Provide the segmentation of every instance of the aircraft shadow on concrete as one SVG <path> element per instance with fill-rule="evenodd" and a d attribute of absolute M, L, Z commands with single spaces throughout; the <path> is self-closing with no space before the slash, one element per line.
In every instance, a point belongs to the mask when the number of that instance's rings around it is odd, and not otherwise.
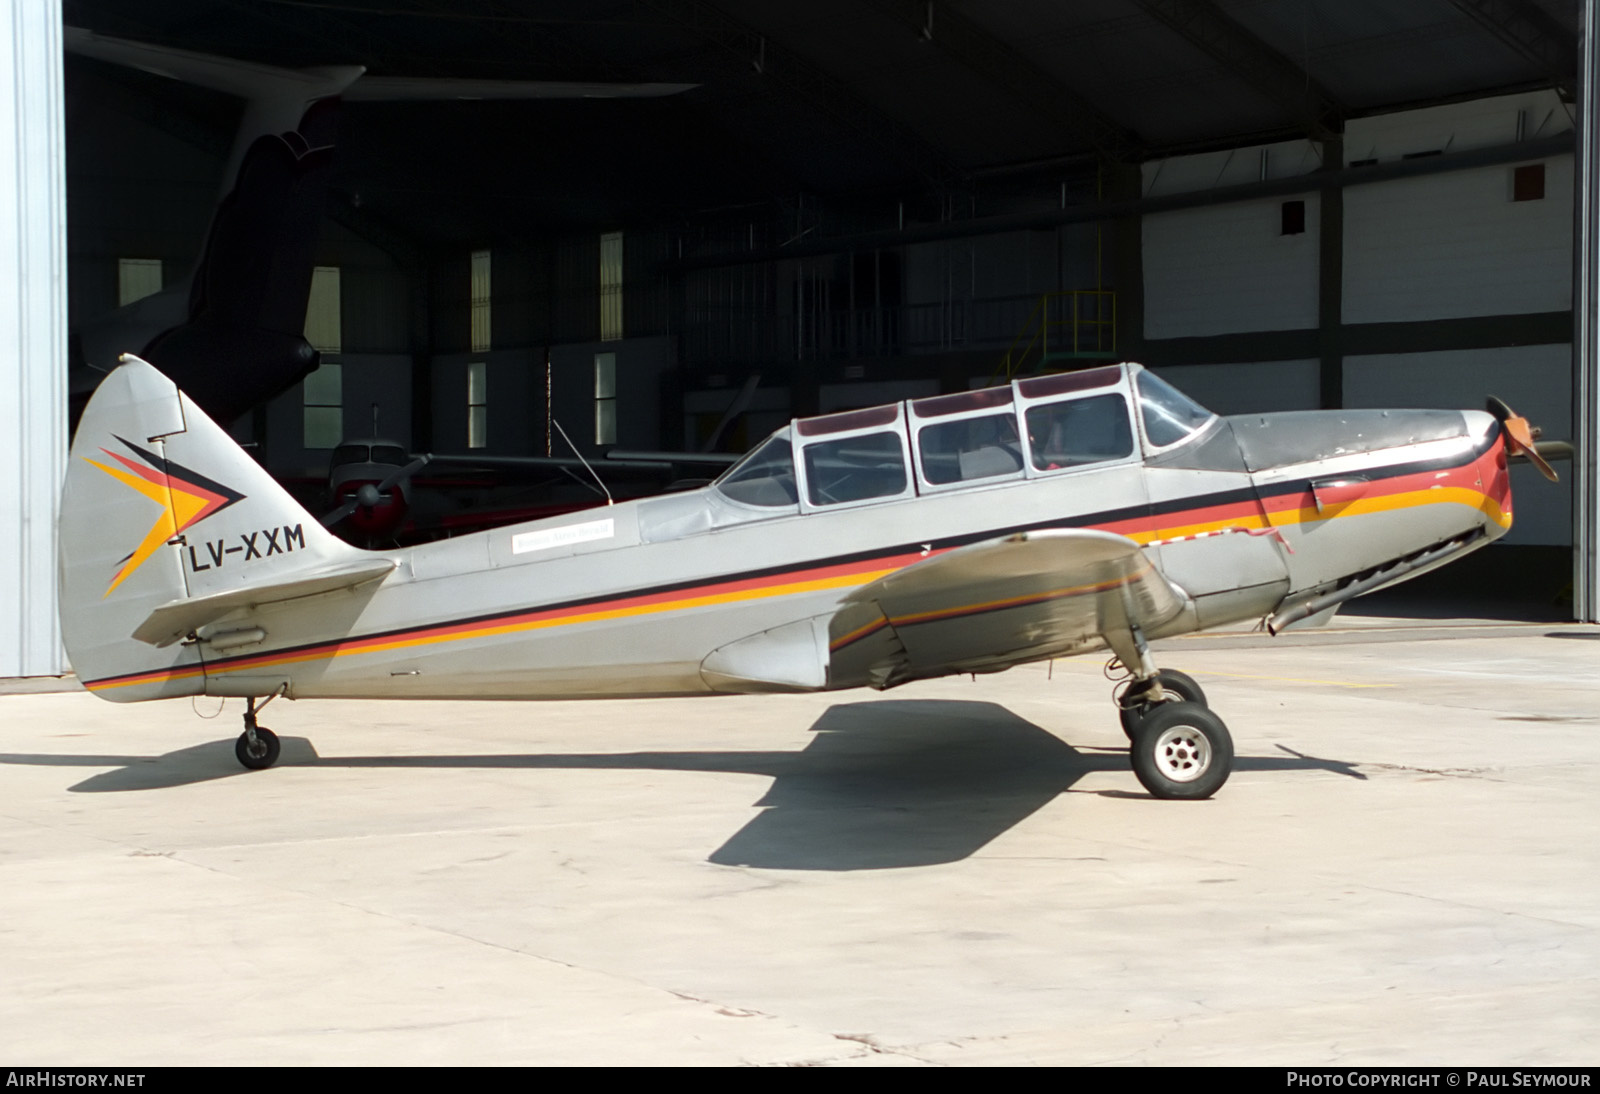
<path fill-rule="evenodd" d="M 710 863 L 781 869 L 852 870 L 930 865 L 962 860 L 1032 814 L 1092 771 L 1125 772 L 1130 789 L 1103 791 L 1107 796 L 1142 798 L 1122 749 L 1079 750 L 995 703 L 967 701 L 889 700 L 835 704 L 813 725 L 814 739 L 800 751 L 678 751 L 582 754 L 323 757 L 305 738 L 283 737 L 279 767 L 643 770 L 742 773 L 772 778 L 770 789 L 756 803 L 763 811 L 708 856 Z M 69 788 L 84 793 L 163 789 L 222 778 L 262 776 L 238 768 L 231 740 L 211 742 L 157 756 L 0 754 L 0 764 L 109 768 Z M 1240 757 L 1235 770 L 1324 770 L 1364 780 L 1353 764 L 1300 754 L 1280 745 L 1283 757 Z M 1192 805 L 1152 802 L 1152 807 L 1184 809 Z"/>

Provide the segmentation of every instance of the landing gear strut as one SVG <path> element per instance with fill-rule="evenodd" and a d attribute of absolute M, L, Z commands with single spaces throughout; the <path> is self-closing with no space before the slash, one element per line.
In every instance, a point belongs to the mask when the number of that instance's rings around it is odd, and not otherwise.
<path fill-rule="evenodd" d="M 1117 699 L 1121 724 L 1130 741 L 1130 760 L 1134 773 L 1146 790 L 1157 798 L 1187 800 L 1208 798 L 1221 788 L 1231 773 L 1234 755 L 1230 733 L 1221 719 L 1207 707 L 1203 690 L 1192 678 L 1173 669 L 1156 669 L 1144 639 L 1138 628 L 1132 628 L 1116 649 L 1119 658 L 1134 677 Z"/>
<path fill-rule="evenodd" d="M 281 749 L 279 738 L 270 729 L 257 725 L 257 713 L 282 691 L 267 697 L 258 707 L 253 697 L 247 699 L 247 710 L 243 716 L 244 730 L 236 741 L 235 749 L 236 757 L 243 766 L 252 770 L 263 770 L 273 765 L 279 757 Z"/>
<path fill-rule="evenodd" d="M 1117 698 L 1121 723 L 1126 735 L 1132 741 L 1137 726 L 1152 713 L 1161 702 L 1182 701 L 1207 706 L 1206 697 L 1200 685 L 1188 675 L 1173 669 L 1159 669 L 1155 677 L 1142 683 L 1133 680 Z M 1160 701 L 1151 697 L 1157 680 L 1164 695 Z"/>

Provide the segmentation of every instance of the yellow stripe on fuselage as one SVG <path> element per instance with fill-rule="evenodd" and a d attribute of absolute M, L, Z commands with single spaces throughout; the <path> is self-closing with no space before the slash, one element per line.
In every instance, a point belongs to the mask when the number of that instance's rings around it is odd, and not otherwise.
<path fill-rule="evenodd" d="M 84 684 L 91 692 L 182 679 L 203 673 L 216 675 L 471 639 L 489 638 L 562 626 L 610 621 L 826 590 L 860 587 L 904 568 L 892 567 L 616 607 L 552 614 L 544 618 L 525 618 L 454 629 L 450 623 L 435 624 L 385 640 L 339 640 L 307 650 L 263 655 L 219 665 L 196 665 Z M 1347 517 L 1394 511 L 1449 501 L 1476 509 L 1503 528 L 1510 526 L 1510 515 L 1501 511 L 1498 501 L 1478 489 L 1440 486 L 1370 498 L 1360 498 L 1319 511 L 1310 506 L 1271 513 L 1271 523 L 1261 514 L 1176 525 L 1128 535 L 1140 543 L 1232 527 L 1255 529 L 1322 522 Z M 904 617 L 896 623 L 916 622 L 942 614 L 987 610 L 1005 606 L 1008 600 Z M 1070 587 L 1020 598 L 1016 601 L 1065 596 L 1118 582 Z M 101 468 L 121 478 L 115 469 Z"/>

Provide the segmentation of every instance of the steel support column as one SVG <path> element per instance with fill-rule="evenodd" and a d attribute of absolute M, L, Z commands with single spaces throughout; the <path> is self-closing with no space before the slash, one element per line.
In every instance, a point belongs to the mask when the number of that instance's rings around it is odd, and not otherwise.
<path fill-rule="evenodd" d="M 1324 409 L 1344 408 L 1344 357 L 1342 295 L 1343 282 L 1344 190 L 1335 183 L 1322 185 L 1319 194 L 1319 321 L 1318 325 L 1320 406 Z M 1343 143 L 1341 137 L 1321 141 L 1324 175 L 1335 180 L 1344 166 Z"/>
<path fill-rule="evenodd" d="M 1600 28 L 1596 24 L 1598 0 L 1585 0 L 1578 102 L 1579 120 L 1575 198 L 1576 234 L 1574 285 L 1574 439 L 1577 451 L 1574 460 L 1574 614 L 1579 621 L 1600 622 L 1600 556 L 1596 556 L 1600 535 L 1600 476 L 1597 472 L 1597 447 L 1600 443 L 1600 359 L 1596 328 L 1600 328 L 1600 204 L 1600 64 Z"/>
<path fill-rule="evenodd" d="M 0 677 L 54 675 L 65 669 L 57 618 L 56 577 L 56 512 L 65 459 L 65 383 L 67 363 L 62 15 L 59 0 L 0 0 L 0 512 L 5 518 L 0 539 Z"/>

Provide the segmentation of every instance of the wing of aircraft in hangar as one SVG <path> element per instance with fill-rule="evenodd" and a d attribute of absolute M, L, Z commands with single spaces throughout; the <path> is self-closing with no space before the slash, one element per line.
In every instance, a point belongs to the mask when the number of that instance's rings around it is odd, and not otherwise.
<path fill-rule="evenodd" d="M 345 441 L 332 451 L 326 483 L 286 483 L 308 508 L 323 514 L 320 522 L 348 541 L 364 547 L 412 544 L 575 511 L 603 504 L 705 485 L 740 456 L 712 450 L 748 408 L 761 376 L 753 373 L 739 389 L 699 452 L 646 451 L 610 448 L 601 460 L 587 461 L 572 448 L 573 455 L 410 454 L 399 443 L 377 437 L 376 405 L 372 437 Z"/>
<path fill-rule="evenodd" d="M 407 545 L 443 538 L 701 485 L 739 458 L 733 454 L 613 450 L 591 462 L 578 457 L 410 453 L 398 443 L 375 437 L 343 442 L 333 451 L 326 480 L 285 482 L 310 510 L 321 513 L 320 522 L 351 543 L 366 547 Z"/>
<path fill-rule="evenodd" d="M 245 101 L 212 222 L 198 262 L 182 282 L 81 325 L 73 334 L 72 369 L 69 381 L 73 422 L 101 379 L 128 352 L 147 360 L 169 376 L 213 418 L 225 423 L 293 386 L 320 363 L 304 335 L 315 247 L 332 165 L 340 101 L 617 98 L 656 97 L 684 92 L 695 84 L 566 82 L 370 77 L 357 65 L 288 69 L 107 36 L 68 26 L 63 35 L 67 51 L 238 96 Z"/>

